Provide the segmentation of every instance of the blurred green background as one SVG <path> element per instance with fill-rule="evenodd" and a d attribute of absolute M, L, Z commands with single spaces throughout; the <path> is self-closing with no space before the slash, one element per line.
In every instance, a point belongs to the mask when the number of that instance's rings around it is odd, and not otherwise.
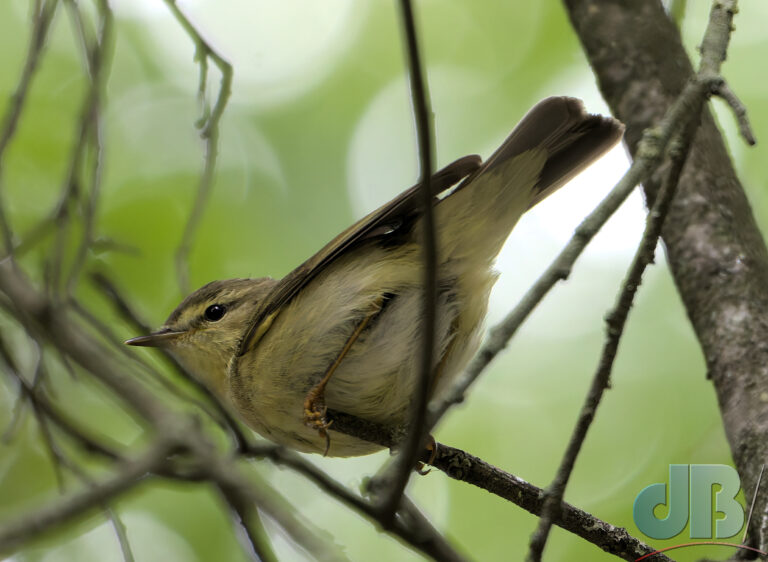
<path fill-rule="evenodd" d="M 354 220 L 408 186 L 417 179 L 416 148 L 395 2 L 201 0 L 179 3 L 214 46 L 235 66 L 234 92 L 221 124 L 221 151 L 215 186 L 189 257 L 193 288 L 215 278 L 284 275 Z M 117 17 L 115 50 L 104 119 L 105 173 L 96 234 L 127 248 L 90 252 L 85 271 L 106 271 L 151 324 L 159 326 L 181 298 L 172 258 L 189 212 L 202 165 L 202 145 L 195 130 L 197 74 L 191 43 L 160 0 L 122 0 L 113 2 Z M 537 485 L 546 486 L 554 474 L 597 361 L 603 340 L 603 317 L 613 300 L 643 226 L 643 199 L 636 193 L 586 251 L 568 282 L 557 287 L 473 389 L 470 399 L 446 418 L 435 435 L 438 440 L 466 450 Z M 622 343 L 614 374 L 567 491 L 566 500 L 643 539 L 631 519 L 635 494 L 651 483 L 666 482 L 669 463 L 731 463 L 716 402 L 697 344 L 660 252 L 657 264 L 647 273 Z M 435 115 L 438 165 L 470 152 L 488 156 L 530 106 L 547 95 L 566 94 L 584 98 L 590 111 L 607 111 L 560 3 L 461 0 L 416 2 Z M 68 15 L 60 10 L 16 137 L 6 155 L 3 178 L 8 214 L 16 233 L 26 233 L 54 206 L 65 174 L 87 79 Z M 206 486 L 156 483 L 142 485 L 116 503 L 138 561 L 240 560 L 244 558 L 227 516 L 215 494 Z M 523 219 L 499 259 L 500 280 L 492 297 L 489 323 L 500 320 L 557 253 L 574 228 L 621 174 L 627 160 L 621 147 Z M 496 497 L 435 472 L 412 481 L 410 492 L 434 522 L 471 558 L 479 560 L 522 560 L 537 518 Z M 414 560 L 420 558 L 289 471 L 262 462 L 254 467 L 354 560 Z M 13 440 L 0 446 L 0 521 L 8 520 L 56 496 L 56 481 L 33 418 L 27 415 Z M 768 81 L 758 78 L 768 50 L 768 3 L 743 1 L 724 74 L 746 104 L 759 142 L 768 124 Z M 96 514 L 13 555 L 17 561 L 109 561 L 122 559 L 111 526 Z M 74 416 L 127 445 L 141 440 L 140 430 L 102 389 L 52 366 L 53 387 Z M 0 97 L 4 110 L 20 74 L 29 35 L 29 3 L 22 0 L 0 1 Z M 748 151 L 737 137 L 731 116 L 714 102 L 738 170 L 762 227 L 768 222 L 768 202 L 764 188 L 768 165 L 761 145 Z M 310 459 L 354 489 L 387 458 L 382 453 L 361 459 Z M 610 560 L 597 548 L 555 527 L 545 554 L 547 560 Z M 690 2 L 682 28 L 692 57 L 706 23 L 709 2 Z M 133 335 L 86 281 L 77 292 L 91 310 L 125 337 Z M 10 420 L 17 387 L 4 376 L 0 380 L 0 428 Z M 734 553 L 730 548 L 676 550 L 674 559 L 724 558 Z M 274 541 L 282 560 L 306 559 L 277 531 Z M 31 363 L 20 333 L 2 317 L 0 327 L 19 347 L 22 362 Z M 25 257 L 24 265 L 37 275 L 50 240 Z M 686 530 L 678 539 L 650 542 L 661 547 L 688 541 Z M 214 94 L 219 78 L 213 70 L 209 82 Z"/>

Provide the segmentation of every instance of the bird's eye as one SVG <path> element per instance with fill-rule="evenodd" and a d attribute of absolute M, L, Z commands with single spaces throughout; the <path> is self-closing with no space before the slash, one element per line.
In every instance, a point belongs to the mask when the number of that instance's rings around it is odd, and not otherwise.
<path fill-rule="evenodd" d="M 204 315 L 205 319 L 211 322 L 215 322 L 221 319 L 225 315 L 226 311 L 226 306 L 219 304 L 214 304 L 205 309 Z"/>

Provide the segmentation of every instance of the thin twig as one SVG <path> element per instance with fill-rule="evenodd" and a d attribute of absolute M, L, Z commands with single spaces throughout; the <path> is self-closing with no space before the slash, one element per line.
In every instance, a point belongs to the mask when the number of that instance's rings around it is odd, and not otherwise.
<path fill-rule="evenodd" d="M 52 251 L 48 263 L 49 276 L 47 282 L 52 295 L 58 295 L 64 268 L 65 251 L 73 213 L 73 209 L 82 193 L 82 172 L 91 144 L 95 146 L 95 172 L 93 189 L 99 190 L 101 170 L 101 147 L 98 128 L 101 98 L 105 84 L 106 69 L 104 52 L 111 38 L 112 18 L 106 2 L 100 2 L 101 21 L 98 38 L 90 41 L 80 8 L 74 0 L 65 0 L 73 21 L 74 32 L 84 49 L 85 71 L 89 79 L 89 84 L 83 99 L 79 122 L 76 130 L 67 173 L 63 182 L 59 199 L 49 217 L 42 220 L 41 225 L 51 222 L 55 225 L 58 232 L 54 239 Z M 66 285 L 66 289 L 72 289 L 80 267 L 79 261 L 84 259 L 87 247 L 78 251 L 72 276 Z M 90 219 L 86 216 L 83 220 L 87 223 Z M 39 225 L 35 230 L 45 228 Z"/>
<path fill-rule="evenodd" d="M 5 214 L 5 207 L 2 194 L 4 161 L 5 152 L 15 132 L 25 104 L 32 79 L 36 72 L 42 51 L 45 45 L 49 27 L 54 15 L 58 0 L 36 0 L 33 9 L 33 20 L 29 46 L 21 77 L 15 91 L 12 96 L 0 130 L 0 232 L 3 236 L 6 254 L 11 255 L 13 251 L 13 232 Z"/>
<path fill-rule="evenodd" d="M 648 214 L 646 225 L 641 241 L 621 288 L 616 304 L 606 318 L 607 334 L 599 363 L 586 398 L 574 427 L 573 433 L 555 477 L 546 492 L 546 497 L 537 529 L 532 535 L 527 560 L 531 562 L 540 561 L 551 527 L 559 509 L 572 471 L 604 392 L 608 388 L 611 373 L 621 337 L 636 293 L 641 282 L 644 271 L 652 261 L 663 224 L 688 154 L 693 137 L 698 124 L 698 116 L 704 101 L 703 96 L 698 103 L 698 111 L 693 113 L 684 133 L 671 143 L 671 165 L 664 182 Z"/>
<path fill-rule="evenodd" d="M 83 223 L 83 233 L 74 258 L 66 285 L 68 295 L 73 293 L 88 253 L 94 242 L 94 226 L 98 203 L 100 196 L 103 173 L 104 148 L 101 113 L 111 61 L 113 36 L 113 14 L 107 0 L 98 0 L 97 4 L 100 18 L 98 34 L 92 49 L 88 50 L 84 33 L 82 39 L 86 48 L 85 54 L 91 81 L 91 87 L 94 91 L 90 135 L 90 144 L 93 150 L 89 193 L 88 197 L 83 203 L 82 219 Z M 74 10 L 81 17 L 79 10 Z"/>
<path fill-rule="evenodd" d="M 746 107 L 725 81 L 720 82 L 722 83 L 717 84 L 713 90 L 713 94 L 721 98 L 729 105 L 735 116 L 738 124 L 740 133 L 742 137 L 750 146 L 754 146 L 757 142 L 748 119 Z"/>
<path fill-rule="evenodd" d="M 422 300 L 421 346 L 419 360 L 419 378 L 414 399 L 411 404 L 412 409 L 407 439 L 403 442 L 401 451 L 394 462 L 378 480 L 387 484 L 381 488 L 387 489 L 380 499 L 381 521 L 385 528 L 391 525 L 420 450 L 424 445 L 427 434 L 426 423 L 429 392 L 433 377 L 437 296 L 437 235 L 434 222 L 433 199 L 430 183 L 433 165 L 432 143 L 433 127 L 428 88 L 423 72 L 413 11 L 410 0 L 399 0 L 410 77 L 411 95 L 417 134 L 421 186 L 420 193 L 422 212 L 421 226 L 422 230 L 423 289 Z"/>
<path fill-rule="evenodd" d="M 164 458 L 168 451 L 166 444 L 158 441 L 136 459 L 127 461 L 122 465 L 120 470 L 104 480 L 93 483 L 82 491 L 49 504 L 0 528 L 0 553 L 7 553 L 27 540 L 82 514 L 96 508 L 130 488 L 164 462 Z"/>
<path fill-rule="evenodd" d="M 380 510 L 373 504 L 346 488 L 316 466 L 297 454 L 280 446 L 269 444 L 259 444 L 241 452 L 241 456 L 253 458 L 266 458 L 278 465 L 291 468 L 315 484 L 325 493 L 366 517 L 377 525 L 381 525 Z M 455 561 L 464 559 L 432 526 L 422 526 L 416 518 L 407 523 L 400 517 L 395 517 L 393 525 L 385 530 L 390 534 L 401 539 L 404 543 L 436 560 Z"/>
<path fill-rule="evenodd" d="M 251 558 L 265 562 L 278 561 L 270 546 L 255 504 L 246 499 L 239 489 L 220 483 L 218 487 L 227 504 L 231 507 L 237 517 L 239 526 L 245 531 L 251 551 Z"/>
<path fill-rule="evenodd" d="M 55 404 L 48 399 L 40 387 L 36 387 L 25 380 L 21 374 L 17 363 L 11 354 L 4 339 L 0 333 L 0 356 L 6 369 L 18 382 L 20 386 L 20 401 L 24 398 L 30 401 L 35 409 L 49 419 L 78 445 L 88 452 L 97 454 L 109 460 L 119 460 L 120 456 L 116 452 L 117 448 L 113 445 L 106 445 L 89 435 L 81 428 L 68 419 L 66 415 L 61 412 Z M 41 372 L 44 367 L 41 360 L 37 367 Z"/>
<path fill-rule="evenodd" d="M 241 470 L 244 464 L 236 459 L 213 455 L 205 459 L 205 470 L 210 479 L 218 486 L 227 502 L 235 511 L 241 519 L 243 527 L 247 534 L 252 547 L 262 560 L 276 560 L 276 556 L 271 551 L 269 541 L 263 529 L 259 512 L 263 513 L 278 525 L 297 546 L 320 559 L 335 560 L 341 561 L 345 559 L 342 553 L 319 540 L 316 529 L 312 529 L 304 522 L 297 518 L 292 507 L 277 499 L 278 495 L 272 487 L 255 473 L 244 475 Z M 198 454 L 196 458 L 200 459 L 203 455 Z"/>
<path fill-rule="evenodd" d="M 732 20 L 736 10 L 736 1 L 722 2 L 718 0 L 713 3 L 708 25 L 703 38 L 701 50 L 702 56 L 700 68 L 692 84 L 698 87 L 697 95 L 685 97 L 686 88 L 669 111 L 677 110 L 687 114 L 686 120 L 678 128 L 668 129 L 675 139 L 670 143 L 669 168 L 648 214 L 645 231 L 621 289 L 616 305 L 606 318 L 607 335 L 600 361 L 557 473 L 547 492 L 544 508 L 537 529 L 532 535 L 527 560 L 533 562 L 540 561 L 552 524 L 561 503 L 568 481 L 601 398 L 608 385 L 619 342 L 636 292 L 645 269 L 652 262 L 655 248 L 697 129 L 704 104 L 713 90 L 713 85 L 725 82 L 719 74 L 721 65 L 725 58 L 732 28 Z"/>
<path fill-rule="evenodd" d="M 233 73 L 231 65 L 213 49 L 178 6 L 175 0 L 165 0 L 173 15 L 195 44 L 197 60 L 200 66 L 200 72 L 198 96 L 201 104 L 201 116 L 198 122 L 201 128 L 201 136 L 205 144 L 204 165 L 193 206 L 176 251 L 175 260 L 180 289 L 185 294 L 189 292 L 188 266 L 187 262 L 195 234 L 199 226 L 213 183 L 213 177 L 218 155 L 218 145 L 220 121 L 230 95 Z M 208 110 L 205 103 L 208 67 L 208 59 L 212 60 L 221 73 L 220 87 L 212 110 Z"/>
<path fill-rule="evenodd" d="M 436 442 L 436 453 L 434 459 L 429 459 L 429 453 L 425 451 L 422 462 L 428 462 L 451 478 L 470 484 L 511 502 L 536 515 L 541 513 L 545 496 L 543 490 L 464 451 Z M 625 529 L 613 526 L 563 501 L 558 517 L 554 520 L 555 524 L 608 552 L 629 560 L 634 560 L 640 556 L 653 552 L 654 548 L 631 536 Z M 327 418 L 333 421 L 332 430 L 337 431 L 390 448 L 398 442 L 398 428 L 389 427 L 335 411 L 328 411 Z M 272 456 L 272 452 L 263 454 L 279 464 L 286 464 L 312 480 L 311 471 L 316 470 L 313 465 L 304 466 L 289 454 Z M 335 494 L 339 491 L 332 488 L 326 492 L 345 500 Z M 669 559 L 663 556 L 660 561 Z"/>
<path fill-rule="evenodd" d="M 765 464 L 762 464 L 761 467 L 754 490 L 750 507 L 746 522 L 744 526 L 744 533 L 742 537 L 741 544 L 745 544 L 746 542 L 751 520 L 754 512 L 756 500 L 758 496 L 760 485 L 765 468 Z"/>
<path fill-rule="evenodd" d="M 105 507 L 105 514 L 109 520 L 115 532 L 124 562 L 134 562 L 134 558 L 124 523 L 113 507 Z"/>
<path fill-rule="evenodd" d="M 223 428 L 230 433 L 238 448 L 247 448 L 251 440 L 242 430 L 240 424 L 214 393 L 206 386 L 189 373 L 184 368 L 172 355 L 160 349 L 164 358 L 180 376 L 202 394 L 213 409 L 187 396 L 182 397 L 187 400 L 194 403 L 199 407 Z M 116 286 L 107 276 L 101 273 L 95 272 L 90 277 L 95 286 L 104 294 L 120 316 L 134 327 L 138 333 L 146 334 L 151 331 L 148 325 L 141 319 Z"/>

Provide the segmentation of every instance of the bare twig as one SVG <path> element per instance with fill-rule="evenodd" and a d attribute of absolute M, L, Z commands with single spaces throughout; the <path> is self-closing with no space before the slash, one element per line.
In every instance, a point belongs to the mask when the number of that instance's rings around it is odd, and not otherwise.
<path fill-rule="evenodd" d="M 82 193 L 82 169 L 87 161 L 89 150 L 92 145 L 95 153 L 92 174 L 91 201 L 85 205 L 84 222 L 84 237 L 76 255 L 66 287 L 71 292 L 87 252 L 92 236 L 93 214 L 101 183 L 102 147 L 100 136 L 100 107 L 109 67 L 108 53 L 112 29 L 112 15 L 106 0 L 99 0 L 100 25 L 98 35 L 94 40 L 89 39 L 82 13 L 74 0 L 66 0 L 73 22 L 74 32 L 84 50 L 85 71 L 89 79 L 88 86 L 83 100 L 79 122 L 75 135 L 67 173 L 63 183 L 58 201 L 48 218 L 43 219 L 33 232 L 46 230 L 45 223 L 53 223 L 58 231 L 53 243 L 54 247 L 49 257 L 47 283 L 55 296 L 62 287 L 60 283 L 63 274 L 66 244 L 71 224 L 72 210 Z"/>
<path fill-rule="evenodd" d="M 0 232 L 3 236 L 6 254 L 10 255 L 13 251 L 13 232 L 5 214 L 5 207 L 2 196 L 3 174 L 3 162 L 6 150 L 14 134 L 24 107 L 31 82 L 35 74 L 42 51 L 45 45 L 47 34 L 57 6 L 57 0 L 35 0 L 33 8 L 33 20 L 29 46 L 21 77 L 6 112 L 0 132 Z"/>
<path fill-rule="evenodd" d="M 101 188 L 103 172 L 104 149 L 101 112 L 111 60 L 113 35 L 113 16 L 108 0 L 98 0 L 97 4 L 100 18 L 99 29 L 93 47 L 89 48 L 85 32 L 81 33 L 84 49 L 84 54 L 93 91 L 89 138 L 93 150 L 89 194 L 87 200 L 83 202 L 83 234 L 71 267 L 66 287 L 68 294 L 72 294 L 89 251 L 94 241 L 94 225 Z M 75 5 L 73 10 L 77 19 L 82 22 L 82 15 Z"/>
<path fill-rule="evenodd" d="M 387 484 L 381 488 L 386 490 L 380 499 L 381 521 L 385 528 L 391 525 L 420 450 L 424 445 L 427 434 L 426 423 L 427 406 L 433 373 L 437 295 L 437 249 L 436 230 L 434 222 L 433 199 L 430 184 L 433 165 L 432 143 L 433 127 L 428 88 L 423 72 L 413 11 L 410 0 L 399 0 L 410 78 L 411 94 L 417 134 L 420 169 L 422 220 L 421 218 L 422 239 L 423 280 L 421 342 L 418 383 L 416 387 L 416 395 L 411 405 L 412 410 L 407 439 L 403 442 L 401 451 L 392 465 L 379 479 Z"/>
<path fill-rule="evenodd" d="M 121 470 L 100 481 L 93 483 L 80 492 L 49 504 L 0 528 L 0 553 L 7 553 L 27 540 L 90 510 L 100 507 L 105 502 L 130 488 L 163 463 L 168 450 L 167 446 L 162 441 L 158 441 L 136 459 L 127 461 L 121 466 Z"/>
<path fill-rule="evenodd" d="M 201 136 L 205 144 L 204 166 L 201 175 L 193 207 L 176 251 L 175 260 L 180 289 L 185 294 L 189 292 L 188 268 L 187 261 L 194 237 L 202 217 L 213 183 L 213 177 L 218 154 L 219 124 L 230 95 L 233 72 L 230 64 L 213 49 L 178 6 L 175 0 L 165 0 L 173 15 L 195 44 L 197 60 L 200 66 L 200 72 L 198 96 L 202 105 L 200 121 Z M 209 112 L 205 103 L 208 67 L 208 59 L 212 60 L 221 73 L 220 88 L 213 109 Z"/>
<path fill-rule="evenodd" d="M 353 493 L 314 465 L 295 453 L 280 446 L 269 444 L 254 445 L 240 454 L 253 458 L 266 458 L 279 465 L 291 468 L 318 486 L 322 491 L 363 515 L 376 524 L 381 525 L 380 510 L 357 494 Z M 464 560 L 445 539 L 430 525 L 422 525 L 418 519 L 411 519 L 406 523 L 401 516 L 396 516 L 392 525 L 387 532 L 419 551 L 437 560 L 456 561 Z"/>
<path fill-rule="evenodd" d="M 725 58 L 731 31 L 732 19 L 736 9 L 735 0 L 726 7 L 724 2 L 714 2 L 709 21 L 702 43 L 702 58 L 700 68 L 691 88 L 686 88 L 670 110 L 668 114 L 678 111 L 686 114 L 685 121 L 676 128 L 670 130 L 676 140 L 670 143 L 670 165 L 661 188 L 658 192 L 648 215 L 645 231 L 620 292 L 616 305 L 607 316 L 607 335 L 599 364 L 567 448 L 555 477 L 549 488 L 537 530 L 532 535 L 527 560 L 531 562 L 540 562 L 553 520 L 557 513 L 577 457 L 593 419 L 603 393 L 608 386 L 613 364 L 631 305 L 645 269 L 653 261 L 654 251 L 692 143 L 699 124 L 702 109 L 712 90 L 712 85 L 723 82 L 719 75 L 720 67 Z"/>
<path fill-rule="evenodd" d="M 242 495 L 239 489 L 219 483 L 219 489 L 223 497 L 234 513 L 239 525 L 245 531 L 252 553 L 251 557 L 264 562 L 276 561 L 277 557 L 271 548 L 256 507 Z"/>
<path fill-rule="evenodd" d="M 511 502 L 536 515 L 541 513 L 545 496 L 543 490 L 468 453 L 437 442 L 435 458 L 430 460 L 432 466 L 442 471 L 449 477 L 470 484 Z M 613 526 L 563 501 L 554 520 L 555 524 L 608 552 L 628 560 L 634 560 L 640 556 L 653 552 L 654 548 L 631 536 L 625 529 Z M 339 412 L 328 411 L 328 419 L 333 421 L 332 429 L 388 447 L 395 445 L 398 441 L 398 428 L 391 428 Z M 276 453 L 272 450 L 264 455 L 280 464 L 285 464 L 312 479 L 311 471 L 316 470 L 312 465 L 304 466 L 289 453 L 283 455 L 278 448 Z M 347 499 L 336 495 L 337 490 L 330 488 L 327 492 L 342 500 Z M 430 455 L 426 451 L 420 461 L 427 462 Z M 659 561 L 670 559 L 662 556 Z"/>
<path fill-rule="evenodd" d="M 723 99 L 729 106 L 733 112 L 737 120 L 742 138 L 751 146 L 755 145 L 757 141 L 752 131 L 751 126 L 747 117 L 747 109 L 724 80 L 713 87 L 713 94 Z"/>
<path fill-rule="evenodd" d="M 209 406 L 187 396 L 183 396 L 184 399 L 195 404 L 204 411 L 223 428 L 230 432 L 238 448 L 246 448 L 251 440 L 242 430 L 240 424 L 221 401 L 207 387 L 186 371 L 180 363 L 170 354 L 160 349 L 164 358 L 180 376 L 206 398 Z M 152 330 L 140 317 L 111 280 L 104 274 L 96 272 L 91 274 L 91 279 L 95 286 L 104 294 L 120 316 L 135 328 L 138 333 L 146 334 Z"/>
<path fill-rule="evenodd" d="M 128 539 L 126 530 L 122 520 L 112 507 L 105 507 L 105 514 L 109 520 L 115 532 L 124 562 L 134 562 L 134 556 Z"/>
<path fill-rule="evenodd" d="M 62 413 L 55 404 L 48 399 L 42 389 L 27 382 L 21 374 L 18 365 L 9 350 L 5 341 L 0 333 L 0 356 L 8 371 L 19 383 L 21 391 L 19 400 L 26 398 L 33 406 L 37 412 L 51 420 L 58 428 L 66 434 L 78 445 L 88 452 L 97 454 L 109 460 L 116 460 L 120 459 L 113 444 L 107 445 L 91 436 L 84 430 L 69 420 L 67 416 Z M 42 373 L 43 365 L 41 360 L 38 366 Z"/>
<path fill-rule="evenodd" d="M 621 337 L 635 296 L 646 268 L 653 260 L 655 250 L 662 226 L 686 159 L 698 122 L 697 116 L 704 102 L 703 96 L 695 106 L 685 132 L 671 142 L 671 165 L 664 184 L 658 194 L 648 214 L 645 231 L 622 286 L 616 304 L 606 318 L 607 334 L 599 364 L 586 398 L 574 427 L 573 433 L 555 477 L 546 493 L 546 497 L 537 529 L 532 536 L 527 559 L 532 562 L 541 560 L 541 556 L 554 520 L 560 507 L 568 481 L 603 394 L 608 387 L 611 373 Z"/>

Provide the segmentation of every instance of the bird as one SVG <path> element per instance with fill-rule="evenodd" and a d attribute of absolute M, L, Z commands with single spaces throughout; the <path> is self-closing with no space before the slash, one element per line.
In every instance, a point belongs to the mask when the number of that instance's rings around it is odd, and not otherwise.
<path fill-rule="evenodd" d="M 339 457 L 366 455 L 380 450 L 382 446 L 335 430 L 325 419 L 326 407 L 378 424 L 401 427 L 408 422 L 419 379 L 423 318 L 423 201 L 418 183 L 349 227 L 282 279 L 248 278 L 211 281 L 185 298 L 156 332 L 127 340 L 128 345 L 161 347 L 175 357 L 183 367 L 238 412 L 247 425 L 267 439 L 300 451 Z M 498 276 L 492 264 L 521 215 L 562 186 L 622 139 L 623 125 L 612 117 L 587 113 L 580 99 L 562 96 L 546 98 L 531 108 L 500 146 L 484 163 L 477 155 L 462 157 L 430 176 L 437 254 L 436 322 L 430 397 L 442 395 L 470 360 L 480 344 L 490 291 Z"/>

